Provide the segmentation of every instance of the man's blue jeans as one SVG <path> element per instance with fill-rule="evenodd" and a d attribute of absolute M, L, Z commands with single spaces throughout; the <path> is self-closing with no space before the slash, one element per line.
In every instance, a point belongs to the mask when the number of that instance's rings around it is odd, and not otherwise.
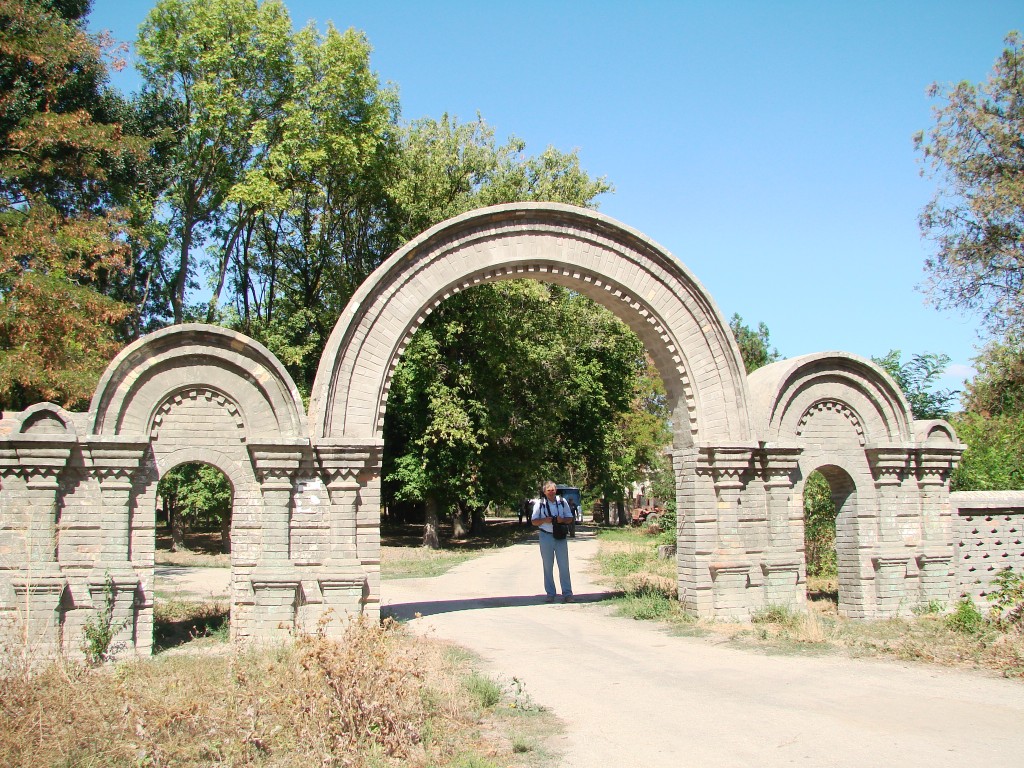
<path fill-rule="evenodd" d="M 572 596 L 572 590 L 568 557 L 568 544 L 566 539 L 556 540 L 551 533 L 538 529 L 544 576 L 544 587 L 547 595 L 552 598 L 557 594 L 553 577 L 553 565 L 557 560 L 561 590 L 563 597 Z"/>

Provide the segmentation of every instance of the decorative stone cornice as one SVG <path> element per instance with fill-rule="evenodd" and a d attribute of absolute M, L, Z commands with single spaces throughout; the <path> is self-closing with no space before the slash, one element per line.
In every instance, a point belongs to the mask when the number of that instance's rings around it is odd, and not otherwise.
<path fill-rule="evenodd" d="M 304 458 L 309 454 L 309 442 L 303 439 L 289 440 L 283 439 L 275 442 L 252 442 L 247 446 L 257 477 L 264 488 L 291 488 L 293 478 L 299 469 Z"/>
<path fill-rule="evenodd" d="M 773 487 L 793 487 L 799 466 L 799 458 L 803 451 L 802 447 L 773 445 L 768 444 L 761 448 L 756 455 L 762 478 L 766 486 Z"/>
<path fill-rule="evenodd" d="M 59 476 L 66 466 L 73 446 L 78 442 L 72 435 L 67 437 L 50 435 L 35 436 L 31 435 L 20 435 L 10 441 L 14 448 L 19 465 L 18 471 L 23 475 L 29 488 L 57 490 Z"/>
<path fill-rule="evenodd" d="M 930 446 L 915 450 L 915 460 L 917 476 L 922 485 L 944 485 L 957 465 L 963 452 L 963 447 L 937 447 Z"/>
<path fill-rule="evenodd" d="M 151 437 L 157 438 L 164 419 L 186 400 L 194 401 L 202 399 L 220 406 L 234 423 L 240 434 L 243 442 L 245 441 L 245 423 L 239 406 L 232 398 L 212 388 L 203 386 L 186 388 L 166 398 L 157 408 L 152 418 Z"/>
<path fill-rule="evenodd" d="M 863 425 L 858 414 L 845 403 L 831 399 L 823 399 L 815 403 L 805 410 L 798 423 L 796 430 L 796 435 L 802 435 L 807 424 L 815 415 L 826 412 L 833 412 L 849 421 L 858 437 L 860 445 L 865 445 L 865 434 Z"/>
<path fill-rule="evenodd" d="M 314 449 L 319 466 L 329 489 L 358 483 L 358 475 L 365 472 L 375 472 L 379 469 L 383 452 L 383 440 L 331 440 L 317 443 Z"/>
<path fill-rule="evenodd" d="M 698 461 L 698 471 L 705 474 L 710 473 L 717 490 L 740 490 L 745 486 L 744 475 L 754 470 L 757 447 L 748 445 L 736 445 L 706 446 L 699 448 Z"/>
<path fill-rule="evenodd" d="M 874 479 L 878 485 L 898 485 L 912 472 L 914 461 L 914 454 L 913 449 L 902 445 L 878 445 L 867 447 L 865 450 Z"/>
<path fill-rule="evenodd" d="M 133 439 L 122 436 L 91 436 L 83 446 L 83 456 L 87 470 L 100 482 L 102 489 L 130 489 L 135 473 L 141 465 L 148 446 L 148 440 L 141 437 Z"/>

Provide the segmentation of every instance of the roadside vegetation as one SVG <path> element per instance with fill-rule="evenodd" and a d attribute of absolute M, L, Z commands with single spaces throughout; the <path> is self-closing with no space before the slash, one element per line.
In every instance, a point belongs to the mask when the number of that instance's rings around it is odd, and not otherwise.
<path fill-rule="evenodd" d="M 534 705 L 519 681 L 495 681 L 479 673 L 475 658 L 449 644 L 411 636 L 395 622 L 352 621 L 337 642 L 320 633 L 283 645 L 239 650 L 224 646 L 221 654 L 167 655 L 95 666 L 64 660 L 33 671 L 7 666 L 0 676 L 0 764 L 7 766 L 368 766 L 504 767 L 546 765 L 553 758 L 543 745 L 558 724 Z"/>
<path fill-rule="evenodd" d="M 813 576 L 808 579 L 808 612 L 799 613 L 786 606 L 770 606 L 754 615 L 750 623 L 698 620 L 684 614 L 676 595 L 675 558 L 658 558 L 658 544 L 673 543 L 674 537 L 657 529 L 626 528 L 600 531 L 600 550 L 596 562 L 605 581 L 621 593 L 614 601 L 619 615 L 640 620 L 659 620 L 677 634 L 706 637 L 772 653 L 843 653 L 856 657 L 882 657 L 993 671 L 1007 677 L 1024 679 L 1024 576 L 1011 570 L 1004 571 L 990 599 L 991 605 L 982 612 L 967 598 L 951 606 L 934 603 L 915 607 L 912 617 L 873 621 L 851 620 L 839 616 L 837 608 L 838 585 L 834 575 Z"/>

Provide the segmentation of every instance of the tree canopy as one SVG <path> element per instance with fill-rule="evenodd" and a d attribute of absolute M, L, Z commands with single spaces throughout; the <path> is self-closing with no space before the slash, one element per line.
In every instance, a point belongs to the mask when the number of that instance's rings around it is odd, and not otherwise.
<path fill-rule="evenodd" d="M 103 368 L 120 346 L 116 327 L 130 309 L 111 297 L 106 289 L 127 269 L 128 251 L 125 241 L 126 168 L 143 159 L 144 143 L 126 136 L 119 121 L 125 103 L 106 87 L 106 71 L 97 42 L 84 33 L 82 16 L 89 4 L 0 0 L 0 404 L 18 408 L 43 399 L 73 407 L 87 401 Z"/>
<path fill-rule="evenodd" d="M 964 81 L 951 86 L 932 85 L 931 94 L 938 99 L 933 127 L 914 138 L 923 160 L 923 172 L 937 181 L 938 189 L 919 217 L 922 233 L 936 244 L 935 254 L 926 261 L 928 297 L 938 306 L 978 312 L 985 327 L 996 334 L 1024 331 L 1024 165 L 1024 51 L 1019 33 L 1010 33 L 987 81 L 979 85 Z"/>

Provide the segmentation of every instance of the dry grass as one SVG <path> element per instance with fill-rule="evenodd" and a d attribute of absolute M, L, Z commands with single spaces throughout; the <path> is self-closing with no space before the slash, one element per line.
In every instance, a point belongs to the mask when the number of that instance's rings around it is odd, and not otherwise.
<path fill-rule="evenodd" d="M 399 625 L 358 620 L 348 624 L 344 638 L 337 642 L 320 635 L 302 637 L 287 645 L 208 656 L 165 656 L 94 669 L 66 662 L 0 679 L 0 766 L 338 766 L 496 766 L 525 765 L 518 734 L 526 721 L 518 710 L 509 721 L 501 702 L 505 694 L 485 707 L 464 682 L 472 673 L 470 660 L 441 643 L 409 636 Z M 540 758 L 544 750 L 530 747 L 527 757 Z"/>

